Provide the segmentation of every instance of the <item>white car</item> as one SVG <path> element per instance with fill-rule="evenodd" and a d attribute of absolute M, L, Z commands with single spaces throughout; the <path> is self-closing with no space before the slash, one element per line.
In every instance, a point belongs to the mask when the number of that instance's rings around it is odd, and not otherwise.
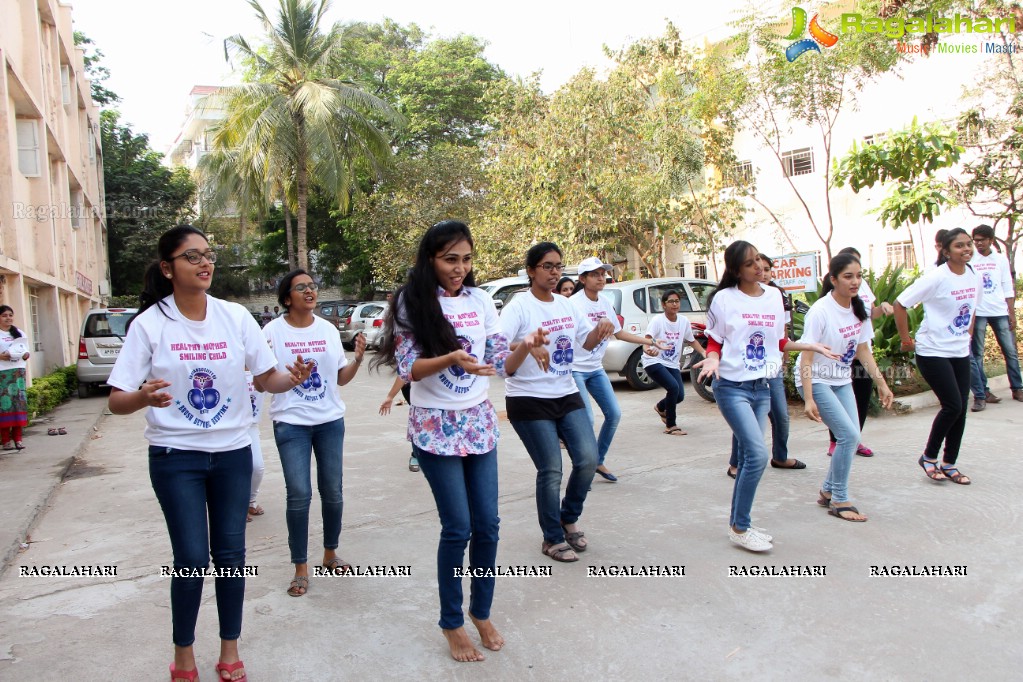
<path fill-rule="evenodd" d="M 382 328 L 384 315 L 388 304 L 384 301 L 360 303 L 342 318 L 339 324 L 339 330 L 343 348 L 350 351 L 354 349 L 354 338 L 360 332 L 364 334 L 368 348 L 377 347 L 379 334 Z"/>
<path fill-rule="evenodd" d="M 136 314 L 137 308 L 110 308 L 108 309 L 94 309 L 87 311 L 80 330 L 79 351 L 76 370 L 79 397 L 88 397 L 91 387 L 106 383 L 122 347 L 128 321 Z"/>

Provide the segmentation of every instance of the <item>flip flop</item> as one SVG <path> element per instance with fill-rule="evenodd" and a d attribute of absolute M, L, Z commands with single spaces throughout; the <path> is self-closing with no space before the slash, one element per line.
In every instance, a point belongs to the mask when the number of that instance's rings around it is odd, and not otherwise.
<path fill-rule="evenodd" d="M 244 663 L 240 660 L 232 664 L 229 664 L 218 662 L 215 667 L 218 679 L 224 682 L 247 682 L 247 674 L 237 679 L 230 677 L 232 673 L 239 669 L 244 669 Z M 227 672 L 229 676 L 228 678 L 223 678 L 222 672 Z"/>
<path fill-rule="evenodd" d="M 303 596 L 307 593 L 309 585 L 309 578 L 306 576 L 295 576 L 291 582 L 287 592 L 290 596 L 297 597 Z"/>
<path fill-rule="evenodd" d="M 49 428 L 47 431 L 47 435 L 51 436 L 55 436 L 59 435 L 58 429 L 56 428 Z"/>
<path fill-rule="evenodd" d="M 56 432 L 60 435 L 67 435 L 67 430 L 63 427 L 59 427 Z"/>
<path fill-rule="evenodd" d="M 673 426 L 664 430 L 663 433 L 667 435 L 679 436 L 683 436 L 688 435 L 686 431 L 677 426 Z"/>
<path fill-rule="evenodd" d="M 658 409 L 659 408 L 655 405 L 653 409 L 657 413 L 661 420 L 665 425 L 667 424 L 666 415 L 666 411 Z"/>
<path fill-rule="evenodd" d="M 353 572 L 352 566 L 346 561 L 339 557 L 335 557 L 321 566 L 329 573 L 333 575 L 344 575 Z"/>
<path fill-rule="evenodd" d="M 838 507 L 832 506 L 828 509 L 828 514 L 845 521 L 854 522 L 865 522 L 867 518 L 861 518 L 861 519 L 845 517 L 841 515 L 841 512 L 850 512 L 856 514 L 860 514 L 857 508 L 853 506 L 842 506 Z"/>

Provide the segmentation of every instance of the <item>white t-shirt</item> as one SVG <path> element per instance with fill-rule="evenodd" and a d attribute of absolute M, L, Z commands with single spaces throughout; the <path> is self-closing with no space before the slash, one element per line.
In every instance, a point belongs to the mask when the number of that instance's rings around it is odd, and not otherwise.
<path fill-rule="evenodd" d="M 872 309 L 876 300 L 876 296 L 872 291 L 865 277 L 864 277 L 858 290 L 858 296 L 863 301 L 867 315 L 869 321 L 872 314 Z"/>
<path fill-rule="evenodd" d="M 981 278 L 983 289 L 983 297 L 977 308 L 977 315 L 985 317 L 1000 317 L 1010 315 L 1006 299 L 1014 296 L 1014 288 L 1008 261 L 1006 257 L 992 249 L 988 256 L 983 256 L 979 252 L 975 252 L 969 263 Z"/>
<path fill-rule="evenodd" d="M 249 366 L 257 376 L 274 368 L 275 361 L 260 333 L 259 326 L 243 306 L 208 296 L 206 316 L 202 322 L 186 319 L 176 307 L 172 294 L 133 319 L 107 383 L 126 392 L 136 391 L 148 379 L 163 379 L 171 383 L 164 390 L 174 398 L 170 407 L 147 409 L 145 437 L 152 446 L 211 452 L 225 452 L 250 445 L 249 428 L 252 418 L 244 370 Z"/>
<path fill-rule="evenodd" d="M 25 368 L 28 362 L 23 359 L 24 354 L 30 352 L 27 340 L 23 331 L 19 329 L 23 335 L 15 339 L 9 331 L 0 330 L 0 352 L 6 351 L 10 353 L 11 361 L 0 360 L 0 371 L 14 369 Z"/>
<path fill-rule="evenodd" d="M 278 368 L 283 371 L 301 355 L 303 361 L 314 360 L 315 364 L 307 381 L 283 393 L 275 394 L 271 398 L 270 415 L 273 420 L 295 425 L 308 426 L 322 424 L 342 418 L 345 413 L 345 405 L 340 397 L 337 382 L 338 371 L 347 365 L 347 359 L 343 351 L 338 330 L 325 319 L 315 316 L 310 327 L 301 328 L 290 326 L 285 316 L 271 320 L 262 330 L 268 344 L 276 357 Z"/>
<path fill-rule="evenodd" d="M 569 299 L 555 294 L 552 302 L 543 302 L 536 298 L 530 290 L 515 297 L 502 312 L 500 318 L 501 327 L 510 344 L 518 342 L 541 326 L 548 332 L 547 350 L 550 356 L 550 364 L 546 372 L 542 371 L 533 357 L 527 356 L 515 374 L 506 379 L 506 396 L 528 396 L 546 398 L 559 398 L 579 391 L 571 373 L 575 353 L 581 351 L 583 343 L 594 326 L 585 317 L 577 316 Z"/>
<path fill-rule="evenodd" d="M 962 275 L 953 274 L 947 263 L 923 275 L 898 296 L 898 302 L 907 309 L 923 302 L 924 318 L 915 337 L 916 352 L 921 355 L 935 357 L 967 357 L 970 353 L 970 324 L 982 296 L 981 278 L 968 265 Z"/>
<path fill-rule="evenodd" d="M 644 334 L 656 340 L 666 340 L 670 345 L 669 349 L 661 351 L 655 356 L 648 355 L 644 352 L 641 357 L 641 366 L 646 367 L 657 363 L 669 368 L 679 369 L 684 344 L 696 340 L 689 321 L 684 315 L 678 314 L 674 322 L 670 322 L 663 313 L 654 316 Z"/>
<path fill-rule="evenodd" d="M 842 307 L 830 293 L 815 302 L 805 316 L 802 343 L 821 343 L 836 353 L 841 353 L 840 360 L 833 360 L 814 352 L 812 368 L 813 382 L 836 386 L 844 385 L 851 382 L 851 366 L 859 345 L 863 343 L 869 343 L 873 335 L 873 329 L 869 319 L 862 321 L 857 318 L 851 306 L 847 308 Z M 794 367 L 794 376 L 796 385 L 802 385 L 800 367 L 801 353 Z"/>
<path fill-rule="evenodd" d="M 253 380 L 253 376 L 250 371 L 246 371 L 245 374 L 252 412 L 252 419 L 251 424 L 254 426 L 258 425 L 261 417 L 265 401 L 266 393 L 256 389 Z"/>
<path fill-rule="evenodd" d="M 464 287 L 458 296 L 442 296 L 438 298 L 443 314 L 454 328 L 458 342 L 463 349 L 482 363 L 485 355 L 487 337 L 500 332 L 500 323 L 496 307 L 492 298 L 480 289 L 472 287 Z M 411 405 L 418 407 L 449 410 L 464 410 L 483 403 L 488 397 L 489 377 L 469 374 L 459 366 L 453 365 L 420 380 L 412 382 L 410 386 Z M 404 307 L 404 297 L 398 304 Z"/>
<path fill-rule="evenodd" d="M 721 290 L 714 295 L 708 315 L 707 335 L 722 344 L 719 373 L 722 378 L 737 382 L 776 377 L 782 368 L 782 356 L 778 346 L 784 335 L 784 308 L 780 291 L 773 287 L 761 285 L 765 293 L 755 297 L 746 295 L 736 286 Z"/>
<path fill-rule="evenodd" d="M 622 328 L 612 302 L 609 298 L 598 294 L 597 301 L 591 301 L 584 291 L 569 297 L 577 317 L 587 319 L 591 325 L 596 326 L 602 318 L 610 319 L 614 326 L 614 333 L 620 332 Z M 610 337 L 601 341 L 591 351 L 587 351 L 580 346 L 577 351 L 574 360 L 573 371 L 580 372 L 590 372 L 602 369 L 602 360 L 610 341 Z"/>

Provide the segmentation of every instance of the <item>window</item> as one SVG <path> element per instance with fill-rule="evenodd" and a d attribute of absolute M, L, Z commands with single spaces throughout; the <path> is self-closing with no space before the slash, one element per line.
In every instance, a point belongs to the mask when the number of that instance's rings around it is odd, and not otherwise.
<path fill-rule="evenodd" d="M 679 276 L 681 277 L 685 277 L 686 275 L 686 264 L 683 262 L 679 262 L 677 265 L 679 272 Z"/>
<path fill-rule="evenodd" d="M 916 258 L 912 243 L 908 241 L 901 242 L 889 243 L 886 246 L 886 253 L 889 266 L 896 267 L 901 266 L 908 269 L 916 268 Z"/>
<path fill-rule="evenodd" d="M 863 141 L 864 146 L 867 146 L 882 142 L 886 138 L 886 133 L 882 132 L 864 136 Z"/>
<path fill-rule="evenodd" d="M 19 170 L 25 177 L 37 177 L 41 175 L 39 153 L 39 136 L 37 119 L 17 119 L 18 161 Z"/>
<path fill-rule="evenodd" d="M 745 160 L 737 163 L 732 166 L 727 181 L 728 186 L 744 185 L 752 183 L 753 179 L 753 169 L 751 161 Z"/>
<path fill-rule="evenodd" d="M 638 287 L 633 293 L 634 302 L 638 308 L 646 312 L 650 312 L 647 307 L 646 296 L 646 288 L 642 287 Z"/>
<path fill-rule="evenodd" d="M 61 77 L 62 102 L 65 106 L 71 104 L 70 66 L 66 65 L 61 65 L 60 69 Z"/>
<path fill-rule="evenodd" d="M 814 161 L 811 147 L 799 149 L 783 152 L 781 156 L 785 175 L 789 177 L 801 175 L 810 174 L 814 172 Z"/>
<path fill-rule="evenodd" d="M 692 306 L 687 293 L 683 284 L 680 282 L 659 285 L 648 287 L 649 291 L 648 294 L 650 301 L 651 308 L 650 313 L 662 313 L 664 309 L 661 299 L 667 292 L 672 291 L 676 292 L 680 298 L 680 304 L 679 313 L 692 312 Z"/>
<path fill-rule="evenodd" d="M 77 229 L 81 227 L 81 220 L 83 215 L 82 198 L 82 193 L 77 191 L 71 191 L 69 197 L 69 210 L 72 228 Z"/>
<path fill-rule="evenodd" d="M 694 263 L 694 277 L 697 279 L 707 279 L 707 261 L 698 261 Z"/>
<path fill-rule="evenodd" d="M 95 165 L 96 161 L 96 137 L 93 128 L 90 126 L 88 130 L 88 136 L 89 158 L 90 164 Z"/>
<path fill-rule="evenodd" d="M 716 288 L 716 284 L 705 284 L 690 282 L 689 286 L 698 302 L 701 309 L 706 310 L 707 308 L 707 302 L 711 294 Z"/>
<path fill-rule="evenodd" d="M 32 331 L 32 340 L 34 352 L 41 352 L 43 348 L 39 315 L 39 288 L 29 288 L 29 294 L 30 312 Z"/>

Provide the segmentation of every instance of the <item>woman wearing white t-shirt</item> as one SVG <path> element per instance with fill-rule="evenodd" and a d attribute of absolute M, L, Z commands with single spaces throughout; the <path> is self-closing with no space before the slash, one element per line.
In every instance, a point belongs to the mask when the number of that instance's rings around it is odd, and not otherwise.
<path fill-rule="evenodd" d="M 764 435 L 770 404 L 769 378 L 776 376 L 782 365 L 782 351 L 812 350 L 834 359 L 839 357 L 819 343 L 808 344 L 789 342 L 784 333 L 784 308 L 781 296 L 776 289 L 762 284 L 763 265 L 754 246 L 746 241 L 735 241 L 727 247 L 724 255 L 725 272 L 708 303 L 708 343 L 706 359 L 696 365 L 702 368 L 698 380 L 714 375 L 713 389 L 717 405 L 739 442 L 736 482 L 733 491 L 728 535 L 731 541 L 750 551 L 765 551 L 772 548 L 772 537 L 763 530 L 752 525 L 750 514 L 757 487 L 769 457 Z"/>
<path fill-rule="evenodd" d="M 326 320 L 315 315 L 318 286 L 304 270 L 296 269 L 284 276 L 278 287 L 278 301 L 286 313 L 263 327 L 263 333 L 280 366 L 285 366 L 299 356 L 312 363 L 312 372 L 304 383 L 271 398 L 270 413 L 287 491 L 286 516 L 291 561 L 295 566 L 295 575 L 287 591 L 290 596 L 303 596 L 309 590 L 308 547 L 309 509 L 312 497 L 311 460 L 315 455 L 323 528 L 323 569 L 332 574 L 342 574 L 351 570 L 351 566 L 337 555 L 343 512 L 342 479 L 345 404 L 337 389 L 354 379 L 365 353 L 365 340 L 362 334 L 355 336 L 355 361 L 349 364 L 342 348 L 337 329 Z"/>
<path fill-rule="evenodd" d="M 3 304 L 0 308 L 0 397 L 0 439 L 4 450 L 25 449 L 22 439 L 22 428 L 27 425 L 26 362 L 30 356 L 26 336 L 13 324 L 15 311 L 9 306 Z"/>
<path fill-rule="evenodd" d="M 665 424 L 664 434 L 683 436 L 688 434 L 677 425 L 676 406 L 684 400 L 684 387 L 680 369 L 680 361 L 683 343 L 689 345 L 702 356 L 705 352 L 702 346 L 696 341 L 688 318 L 679 314 L 681 303 L 681 293 L 676 290 L 668 290 L 660 296 L 664 312 L 651 319 L 644 337 L 654 343 L 645 348 L 641 363 L 649 377 L 667 391 L 665 397 L 654 405 L 654 409 Z"/>
<path fill-rule="evenodd" d="M 602 366 L 602 360 L 608 346 L 606 338 L 591 351 L 580 350 L 574 357 L 572 374 L 578 388 L 591 424 L 595 421 L 589 398 L 591 395 L 601 409 L 604 418 L 597 441 L 598 447 L 598 462 L 596 473 L 612 483 L 618 479 L 603 464 L 621 418 L 621 411 L 606 373 Z M 583 259 L 578 268 L 580 287 L 570 299 L 578 317 L 584 317 L 595 325 L 603 318 L 613 323 L 613 336 L 620 340 L 645 346 L 655 346 L 662 351 L 669 348 L 669 344 L 626 332 L 622 328 L 612 303 L 608 298 L 599 296 L 605 285 L 606 273 L 612 269 L 611 265 L 602 263 L 597 256 Z"/>
<path fill-rule="evenodd" d="M 956 465 L 966 421 L 970 380 L 970 344 L 975 312 L 982 293 L 981 280 L 968 263 L 973 254 L 973 243 L 969 234 L 961 228 L 955 228 L 944 235 L 938 267 L 922 276 L 898 296 L 895 307 L 895 318 L 904 351 L 915 351 L 917 367 L 938 398 L 941 408 L 933 423 L 923 454 L 918 461 L 927 476 L 934 480 L 950 479 L 957 484 L 970 484 L 970 479 L 959 471 Z M 907 309 L 920 303 L 924 306 L 924 318 L 914 338 L 910 337 Z M 937 457 L 944 441 L 943 464 L 939 467 Z"/>
<path fill-rule="evenodd" d="M 857 256 L 847 253 L 837 255 L 831 260 L 822 295 L 806 314 L 801 342 L 822 344 L 842 354 L 837 361 L 809 352 L 800 354 L 794 373 L 797 388 L 805 403 L 805 413 L 813 420 L 825 423 L 837 436 L 837 443 L 817 503 L 829 508 L 829 514 L 844 520 L 861 522 L 868 520 L 849 502 L 848 483 L 853 454 L 859 441 L 859 420 L 852 385 L 853 358 L 858 359 L 867 373 L 877 381 L 880 401 L 885 408 L 890 407 L 893 397 L 873 358 L 870 345 L 874 330 L 860 294 L 862 282 L 861 267 Z"/>
<path fill-rule="evenodd" d="M 442 526 L 437 554 L 437 577 L 440 601 L 440 624 L 453 658 L 461 662 L 483 661 L 485 656 L 470 641 L 464 627 L 462 580 L 466 546 L 469 546 L 469 568 L 485 575 L 471 575 L 469 614 L 486 649 L 500 650 L 505 642 L 490 620 L 499 532 L 497 454 L 498 422 L 495 408 L 488 398 L 489 377 L 515 371 L 527 357 L 536 334 L 512 353 L 501 331 L 494 299 L 475 286 L 472 265 L 474 242 L 466 224 L 448 219 L 431 227 L 420 241 L 415 264 L 390 311 L 375 365 L 386 364 L 397 369 L 400 380 L 411 382 L 408 437 L 420 467 L 431 488 Z"/>
<path fill-rule="evenodd" d="M 613 322 L 603 318 L 594 325 L 584 317 L 578 316 L 569 300 L 553 293 L 564 266 L 560 249 L 552 242 L 543 242 L 531 247 L 526 256 L 526 269 L 530 282 L 530 290 L 515 298 L 500 314 L 501 328 L 514 349 L 535 332 L 544 342 L 531 350 L 536 362 L 526 362 L 506 380 L 506 404 L 509 420 L 525 446 L 537 470 L 536 487 L 538 518 L 543 533 L 542 552 L 556 561 L 569 562 L 578 560 L 577 553 L 587 550 L 588 542 L 577 526 L 597 462 L 597 444 L 577 386 L 572 377 L 574 356 L 581 348 L 590 351 L 613 333 Z M 562 475 L 562 459 L 558 437 L 565 441 L 572 466 L 564 498 L 559 504 Z"/>
<path fill-rule="evenodd" d="M 280 372 L 252 316 L 245 308 L 207 295 L 217 259 L 202 231 L 181 224 L 162 235 L 157 246 L 160 260 L 147 268 L 139 312 L 132 320 L 122 349 L 108 381 L 112 388 L 108 404 L 113 414 L 128 414 L 147 408 L 145 437 L 149 442 L 149 467 L 152 484 L 164 514 L 173 550 L 175 571 L 187 574 L 171 578 L 171 606 L 175 654 L 170 677 L 177 682 L 194 680 L 198 677 L 193 650 L 195 625 L 202 596 L 203 578 L 191 576 L 207 569 L 211 555 L 216 568 L 227 574 L 216 578 L 216 596 L 220 625 L 221 651 L 216 670 L 222 679 L 242 680 L 246 673 L 238 655 L 237 641 L 240 636 L 245 579 L 239 575 L 245 564 L 246 509 L 250 498 L 252 463 L 249 431 L 252 419 L 244 368 L 249 367 L 265 389 L 273 394 L 289 390 L 309 377 L 309 367 L 300 359 Z"/>

